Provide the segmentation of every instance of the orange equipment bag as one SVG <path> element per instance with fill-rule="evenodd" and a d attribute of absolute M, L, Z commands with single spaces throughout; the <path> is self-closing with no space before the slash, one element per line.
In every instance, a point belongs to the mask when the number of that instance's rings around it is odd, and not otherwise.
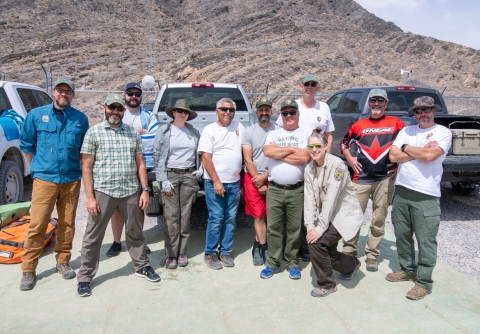
<path fill-rule="evenodd" d="M 24 250 L 24 245 L 30 225 L 30 216 L 25 215 L 14 222 L 0 229 L 0 263 L 5 263 L 9 264 L 14 263 L 21 263 L 21 256 Z M 51 219 L 48 225 L 46 234 L 44 240 L 44 247 L 55 239 L 57 233 L 58 223 L 55 219 Z"/>

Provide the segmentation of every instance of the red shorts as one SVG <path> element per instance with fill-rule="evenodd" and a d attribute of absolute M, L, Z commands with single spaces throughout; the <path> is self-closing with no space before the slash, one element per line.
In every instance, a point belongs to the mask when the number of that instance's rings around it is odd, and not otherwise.
<path fill-rule="evenodd" d="M 252 180 L 251 176 L 250 176 L 247 171 L 244 175 L 243 190 L 244 190 L 245 208 L 246 214 L 251 216 L 255 218 L 263 218 L 266 214 L 266 196 L 260 194 L 257 189 Z M 268 179 L 264 184 L 268 185 Z"/>

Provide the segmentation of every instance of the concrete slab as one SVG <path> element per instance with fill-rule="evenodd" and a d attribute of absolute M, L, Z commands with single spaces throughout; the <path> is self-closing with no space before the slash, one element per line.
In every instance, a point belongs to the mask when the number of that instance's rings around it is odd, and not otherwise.
<path fill-rule="evenodd" d="M 285 270 L 264 281 L 258 276 L 263 267 L 254 267 L 251 260 L 251 247 L 254 237 L 254 229 L 237 229 L 234 247 L 235 267 L 215 271 L 209 270 L 203 262 L 205 231 L 193 230 L 189 245 L 190 266 L 169 271 L 163 267 L 165 259 L 163 233 L 146 232 L 146 240 L 152 251 L 149 257 L 152 267 L 163 277 L 160 283 L 151 283 L 134 275 L 134 269 L 126 250 L 113 259 L 104 257 L 110 244 L 104 242 L 99 270 L 92 284 L 92 297 L 81 298 L 76 295 L 76 280 L 64 280 L 54 271 L 55 260 L 52 244 L 46 249 L 37 269 L 38 282 L 34 290 L 25 292 L 18 289 L 21 274 L 20 265 L 1 265 L 0 293 L 2 304 L 1 333 L 25 332 L 110 333 L 159 331 L 163 333 L 255 333 L 264 332 L 287 333 L 297 332 L 306 333 L 328 332 L 335 333 L 397 333 L 414 332 L 437 333 L 476 333 L 480 325 L 480 284 L 440 260 L 434 272 L 434 292 L 423 300 L 414 302 L 405 298 L 405 294 L 413 286 L 412 282 L 391 283 L 385 280 L 385 275 L 398 267 L 394 236 L 388 231 L 382 245 L 379 272 L 372 273 L 365 270 L 365 255 L 361 253 L 362 266 L 350 283 L 340 280 L 337 272 L 338 291 L 325 298 L 312 298 L 310 292 L 317 282 L 310 264 L 302 263 L 302 278 L 297 281 L 290 280 Z M 75 237 L 71 265 L 75 270 L 79 269 L 81 237 Z M 363 227 L 360 248 L 364 247 L 367 230 Z"/>

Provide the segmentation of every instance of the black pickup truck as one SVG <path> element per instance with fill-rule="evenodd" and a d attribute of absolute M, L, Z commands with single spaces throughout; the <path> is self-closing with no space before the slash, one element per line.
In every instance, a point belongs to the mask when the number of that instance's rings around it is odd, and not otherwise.
<path fill-rule="evenodd" d="M 413 105 L 413 101 L 418 97 L 427 95 L 432 97 L 438 105 L 442 106 L 442 111 L 436 111 L 435 122 L 451 129 L 480 129 L 480 116 L 459 116 L 449 114 L 444 100 L 440 92 L 434 89 L 409 86 L 392 86 L 390 87 L 368 87 L 350 88 L 338 91 L 329 98 L 327 102 L 330 108 L 335 128 L 333 135 L 333 154 L 344 159 L 340 151 L 340 142 L 348 132 L 351 125 L 359 119 L 369 117 L 368 101 L 368 94 L 372 88 L 380 88 L 386 90 L 389 98 L 388 106 L 385 114 L 398 117 L 407 125 L 417 124 L 416 118 L 408 113 L 408 109 Z M 472 193 L 475 189 L 475 185 L 480 183 L 480 154 L 454 155 L 451 149 L 443 163 L 444 170 L 441 182 L 451 182 L 454 190 L 458 193 L 465 195 Z M 480 153 L 480 139 L 475 138 L 479 145 L 478 149 Z"/>

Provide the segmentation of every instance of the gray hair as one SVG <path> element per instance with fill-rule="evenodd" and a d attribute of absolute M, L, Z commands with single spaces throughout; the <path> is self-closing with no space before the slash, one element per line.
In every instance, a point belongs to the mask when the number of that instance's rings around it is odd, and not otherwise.
<path fill-rule="evenodd" d="M 216 109 L 217 109 L 221 107 L 221 104 L 226 103 L 231 103 L 236 110 L 236 104 L 232 99 L 228 98 L 221 98 L 221 99 L 217 101 L 216 105 Z"/>
<path fill-rule="evenodd" d="M 329 142 L 327 141 L 326 137 L 320 132 L 323 131 L 319 128 L 317 128 L 313 130 L 311 135 L 308 137 L 307 144 L 312 138 L 316 138 L 320 139 L 322 144 L 325 145 Z"/>

